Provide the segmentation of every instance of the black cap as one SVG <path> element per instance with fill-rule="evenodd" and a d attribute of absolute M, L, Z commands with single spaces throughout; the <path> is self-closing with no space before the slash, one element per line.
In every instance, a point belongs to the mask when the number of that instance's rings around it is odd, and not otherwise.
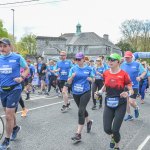
<path fill-rule="evenodd" d="M 10 40 L 6 38 L 2 38 L 1 40 L 0 38 L 0 43 L 2 43 L 6 45 L 11 45 L 11 44 Z"/>

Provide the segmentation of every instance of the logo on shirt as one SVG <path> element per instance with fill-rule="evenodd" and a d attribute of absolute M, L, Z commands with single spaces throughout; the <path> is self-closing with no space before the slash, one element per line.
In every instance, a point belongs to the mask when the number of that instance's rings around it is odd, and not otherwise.
<path fill-rule="evenodd" d="M 89 74 L 89 72 L 85 71 L 84 70 L 84 74 Z"/>
<path fill-rule="evenodd" d="M 122 76 L 118 76 L 118 78 L 122 79 Z"/>
<path fill-rule="evenodd" d="M 9 60 L 9 62 L 16 62 L 16 60 Z"/>

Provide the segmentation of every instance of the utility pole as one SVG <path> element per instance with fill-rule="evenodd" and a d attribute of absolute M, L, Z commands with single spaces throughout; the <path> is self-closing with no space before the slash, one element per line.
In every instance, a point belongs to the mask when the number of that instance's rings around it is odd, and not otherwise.
<path fill-rule="evenodd" d="M 11 9 L 13 13 L 13 43 L 15 41 L 14 28 L 14 11 L 16 10 L 12 9 Z"/>

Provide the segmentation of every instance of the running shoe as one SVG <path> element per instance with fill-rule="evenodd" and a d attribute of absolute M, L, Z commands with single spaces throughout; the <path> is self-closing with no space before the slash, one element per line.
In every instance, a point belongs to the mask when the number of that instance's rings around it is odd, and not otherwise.
<path fill-rule="evenodd" d="M 94 106 L 90 109 L 95 110 L 96 110 L 96 105 L 93 105 Z"/>
<path fill-rule="evenodd" d="M 1 145 L 0 146 L 0 150 L 7 150 L 9 147 L 9 141 L 5 138 Z"/>
<path fill-rule="evenodd" d="M 115 142 L 113 136 L 111 138 L 110 144 L 110 148 L 114 148 L 115 146 Z"/>
<path fill-rule="evenodd" d="M 22 109 L 21 116 L 22 117 L 26 117 L 27 115 L 28 109 L 24 109 L 23 111 Z"/>
<path fill-rule="evenodd" d="M 132 121 L 133 120 L 133 116 L 131 115 L 127 115 L 124 119 L 124 121 Z"/>
<path fill-rule="evenodd" d="M 12 141 L 14 141 L 17 137 L 17 135 L 20 130 L 21 130 L 21 126 L 17 126 L 17 129 L 14 130 L 14 128 L 10 139 Z"/>
<path fill-rule="evenodd" d="M 81 140 L 81 134 L 76 133 L 75 136 L 74 135 L 71 139 L 75 142 L 80 142 Z"/>
<path fill-rule="evenodd" d="M 87 124 L 87 133 L 90 133 L 93 121 L 94 120 L 90 120 Z"/>
<path fill-rule="evenodd" d="M 68 109 L 69 108 L 65 105 L 63 105 L 61 109 L 62 112 L 66 112 Z"/>
<path fill-rule="evenodd" d="M 144 104 L 144 100 L 141 100 L 141 104 Z"/>
<path fill-rule="evenodd" d="M 116 148 L 115 146 L 114 150 L 120 150 L 120 148 L 118 147 Z"/>
<path fill-rule="evenodd" d="M 71 102 L 67 103 L 67 108 L 70 109 L 71 107 L 70 103 Z"/>
<path fill-rule="evenodd" d="M 139 116 L 139 108 L 138 105 L 134 111 L 135 117 L 136 118 L 140 117 Z"/>

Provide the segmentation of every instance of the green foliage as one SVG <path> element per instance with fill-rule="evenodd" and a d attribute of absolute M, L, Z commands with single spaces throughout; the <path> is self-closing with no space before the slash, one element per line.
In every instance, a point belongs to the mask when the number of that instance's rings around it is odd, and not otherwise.
<path fill-rule="evenodd" d="M 130 51 L 131 49 L 133 52 L 138 51 L 142 51 L 146 52 L 150 51 L 150 20 L 144 20 L 146 21 L 140 20 L 130 19 L 132 20 L 127 20 L 122 23 L 120 29 L 123 36 L 123 41 L 126 41 L 131 47 Z M 127 47 L 125 46 L 129 47 L 124 43 L 118 43 L 124 49 L 124 46 Z"/>
<path fill-rule="evenodd" d="M 0 38 L 4 37 L 8 38 L 8 34 L 9 35 L 6 29 L 6 28 L 3 27 L 3 23 L 1 19 L 0 22 Z"/>
<path fill-rule="evenodd" d="M 27 51 L 27 54 L 32 55 L 36 55 L 36 36 L 32 34 L 28 35 L 27 35 L 21 38 L 20 42 L 18 43 L 19 47 L 22 51 Z"/>

